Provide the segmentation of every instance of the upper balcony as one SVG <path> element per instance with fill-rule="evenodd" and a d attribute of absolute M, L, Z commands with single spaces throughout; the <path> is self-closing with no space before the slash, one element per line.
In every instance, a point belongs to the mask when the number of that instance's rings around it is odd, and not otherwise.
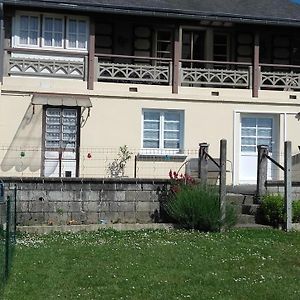
<path fill-rule="evenodd" d="M 179 86 L 199 88 L 213 87 L 243 89 L 252 89 L 253 96 L 257 96 L 259 89 L 272 90 L 300 90 L 300 40 L 293 31 L 287 34 L 285 29 L 271 28 L 258 31 L 252 26 L 241 26 L 223 23 L 198 26 L 150 23 L 122 20 L 97 23 L 87 18 L 51 17 L 46 14 L 38 14 L 22 19 L 21 11 L 14 20 L 20 20 L 13 26 L 18 29 L 22 22 L 33 27 L 36 20 L 36 31 L 16 31 L 6 42 L 4 68 L 4 76 L 27 76 L 54 78 L 67 78 L 86 81 L 89 89 L 93 89 L 95 82 L 129 83 L 172 86 L 173 93 L 177 93 Z M 71 24 L 63 25 L 63 19 Z"/>

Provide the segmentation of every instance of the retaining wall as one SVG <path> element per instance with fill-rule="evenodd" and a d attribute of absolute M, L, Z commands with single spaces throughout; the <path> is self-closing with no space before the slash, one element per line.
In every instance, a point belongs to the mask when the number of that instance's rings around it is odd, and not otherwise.
<path fill-rule="evenodd" d="M 2 178 L 5 183 L 5 189 L 10 190 L 17 184 L 17 225 L 41 225 L 46 224 L 50 225 L 79 224 L 139 223 L 151 223 L 160 221 L 161 217 L 161 212 L 162 190 L 166 189 L 168 184 L 168 180 L 131 179 L 106 179 L 72 178 L 18 178 L 12 177 L 8 178 Z"/>

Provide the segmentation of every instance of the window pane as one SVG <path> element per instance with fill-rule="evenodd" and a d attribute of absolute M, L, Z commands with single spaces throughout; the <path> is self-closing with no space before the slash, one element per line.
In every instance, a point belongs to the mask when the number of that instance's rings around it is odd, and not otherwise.
<path fill-rule="evenodd" d="M 29 20 L 28 16 L 21 16 L 20 19 L 20 28 L 24 30 L 28 29 Z"/>
<path fill-rule="evenodd" d="M 46 131 L 49 132 L 60 132 L 60 126 L 58 125 L 47 125 L 46 127 Z"/>
<path fill-rule="evenodd" d="M 165 122 L 166 121 L 178 121 L 180 120 L 180 116 L 179 113 L 173 112 L 166 112 L 164 115 Z"/>
<path fill-rule="evenodd" d="M 241 149 L 242 152 L 256 152 L 256 147 L 254 146 L 242 146 Z"/>
<path fill-rule="evenodd" d="M 150 131 L 146 130 L 148 131 L 144 131 L 144 139 L 152 139 L 159 140 L 159 131 Z"/>
<path fill-rule="evenodd" d="M 78 33 L 80 34 L 84 34 L 85 36 L 86 32 L 86 25 L 87 25 L 86 21 L 81 20 L 81 21 L 78 22 Z"/>
<path fill-rule="evenodd" d="M 72 48 L 76 48 L 76 35 L 72 35 L 74 34 L 70 35 L 69 36 L 69 47 Z"/>
<path fill-rule="evenodd" d="M 45 46 L 51 46 L 52 44 L 52 34 L 48 32 L 45 32 L 44 35 L 44 42 Z"/>
<path fill-rule="evenodd" d="M 31 32 L 30 33 L 29 44 L 33 45 L 37 45 L 38 43 L 38 32 L 33 31 Z"/>
<path fill-rule="evenodd" d="M 54 31 L 58 32 L 62 32 L 63 30 L 63 23 L 61 19 L 55 19 L 54 22 Z"/>
<path fill-rule="evenodd" d="M 256 138 L 250 138 L 242 137 L 241 141 L 242 145 L 256 145 Z"/>
<path fill-rule="evenodd" d="M 179 132 L 177 131 L 165 131 L 164 134 L 164 138 L 167 139 L 175 139 L 179 140 Z"/>
<path fill-rule="evenodd" d="M 53 28 L 53 19 L 51 18 L 45 18 L 44 21 L 45 31 L 49 31 L 52 32 Z"/>
<path fill-rule="evenodd" d="M 266 145 L 271 146 L 271 138 L 267 139 L 269 138 L 258 138 L 257 144 L 260 145 Z"/>
<path fill-rule="evenodd" d="M 169 149 L 179 149 L 180 147 L 179 142 L 177 141 L 164 141 L 164 148 Z"/>
<path fill-rule="evenodd" d="M 160 113 L 158 112 L 144 112 L 144 120 L 154 120 L 159 121 L 160 119 Z"/>
<path fill-rule="evenodd" d="M 61 110 L 56 108 L 48 108 L 46 112 L 46 115 L 49 116 L 60 116 L 61 114 Z"/>
<path fill-rule="evenodd" d="M 146 148 L 154 148 L 152 149 L 156 148 L 159 148 L 159 142 L 157 141 L 152 141 L 144 140 L 143 143 L 143 147 Z"/>
<path fill-rule="evenodd" d="M 75 133 L 77 129 L 77 127 L 75 126 L 70 126 L 64 125 L 63 128 L 63 132 L 68 133 Z"/>
<path fill-rule="evenodd" d="M 264 118 L 266 119 L 258 119 L 257 122 L 257 126 L 259 127 L 272 128 L 272 119 Z"/>
<path fill-rule="evenodd" d="M 145 121 L 144 124 L 144 129 L 154 129 L 159 130 L 159 122 L 153 121 L 154 122 L 149 121 Z"/>
<path fill-rule="evenodd" d="M 78 38 L 78 48 L 86 49 L 84 48 L 86 48 L 86 36 L 79 35 Z"/>
<path fill-rule="evenodd" d="M 256 119 L 254 118 L 242 118 L 242 127 L 256 127 Z"/>
<path fill-rule="evenodd" d="M 71 20 L 70 18 L 69 23 L 69 33 L 72 34 L 76 34 L 77 32 L 77 24 L 76 20 Z"/>
<path fill-rule="evenodd" d="M 263 137 L 272 137 L 272 129 L 263 129 L 259 128 L 258 131 L 258 136 Z"/>
<path fill-rule="evenodd" d="M 254 128 L 242 128 L 242 136 L 256 136 L 256 129 Z"/>
<path fill-rule="evenodd" d="M 57 47 L 62 47 L 62 40 L 63 38 L 61 33 L 55 33 L 54 36 L 54 46 Z"/>
<path fill-rule="evenodd" d="M 164 127 L 165 130 L 180 130 L 180 123 L 178 122 L 165 122 Z"/>
<path fill-rule="evenodd" d="M 28 44 L 28 31 L 21 30 L 20 33 L 20 44 Z"/>
<path fill-rule="evenodd" d="M 36 31 L 38 31 L 38 19 L 39 21 L 38 17 L 30 17 L 30 29 Z"/>

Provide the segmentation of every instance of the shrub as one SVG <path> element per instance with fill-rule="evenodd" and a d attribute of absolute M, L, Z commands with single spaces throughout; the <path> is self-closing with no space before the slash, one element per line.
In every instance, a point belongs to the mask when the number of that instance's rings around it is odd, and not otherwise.
<path fill-rule="evenodd" d="M 261 221 L 266 224 L 268 225 L 272 225 L 273 227 L 277 227 L 284 222 L 284 198 L 279 194 L 268 194 L 263 196 L 262 201 L 260 208 L 260 215 L 262 220 Z"/>
<path fill-rule="evenodd" d="M 284 198 L 282 195 L 278 194 L 268 194 L 263 197 L 262 202 L 260 209 L 260 215 L 264 223 L 276 227 L 280 226 L 279 225 L 284 223 L 284 209 L 285 211 L 284 204 Z M 295 222 L 300 222 L 300 200 L 294 200 L 292 204 L 292 221 Z"/>
<path fill-rule="evenodd" d="M 296 200 L 294 201 L 293 202 L 292 210 L 293 216 L 293 222 L 298 223 L 296 222 L 300 222 L 300 200 Z"/>
<path fill-rule="evenodd" d="M 181 184 L 179 189 L 171 193 L 170 197 L 166 204 L 166 212 L 179 223 L 187 228 L 208 231 L 218 231 L 221 225 L 228 228 L 235 224 L 236 220 L 236 215 L 234 210 L 229 207 L 226 210 L 226 216 L 223 224 L 221 224 L 220 219 L 219 194 L 217 188 L 213 186 L 195 185 L 196 184 L 188 185 Z"/>

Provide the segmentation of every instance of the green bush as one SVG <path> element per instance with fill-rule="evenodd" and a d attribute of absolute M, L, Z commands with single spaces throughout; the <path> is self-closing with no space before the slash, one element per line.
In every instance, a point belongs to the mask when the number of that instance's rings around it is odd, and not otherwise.
<path fill-rule="evenodd" d="M 292 211 L 293 215 L 293 222 L 297 223 L 300 222 L 300 200 L 297 200 L 293 201 Z"/>
<path fill-rule="evenodd" d="M 264 223 L 276 227 L 280 226 L 279 225 L 284 223 L 284 198 L 282 195 L 278 194 L 268 194 L 263 197 L 262 202 L 260 209 L 260 215 Z M 293 214 L 292 221 L 295 222 L 300 222 L 300 200 L 294 200 L 292 204 L 292 216 Z"/>
<path fill-rule="evenodd" d="M 180 224 L 190 229 L 194 229 L 206 231 L 218 231 L 221 225 L 228 228 L 236 223 L 236 212 L 230 207 L 226 207 L 226 216 L 223 225 L 220 221 L 221 214 L 220 213 L 218 188 L 212 186 L 196 185 L 181 185 L 179 189 L 172 193 L 166 204 L 166 210 L 168 214 Z"/>

